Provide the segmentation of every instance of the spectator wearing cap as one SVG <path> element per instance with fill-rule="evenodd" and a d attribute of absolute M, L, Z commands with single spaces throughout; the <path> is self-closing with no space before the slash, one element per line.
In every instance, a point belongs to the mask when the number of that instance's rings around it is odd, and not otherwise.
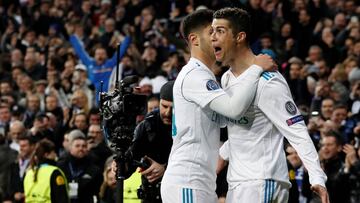
<path fill-rule="evenodd" d="M 148 96 L 152 95 L 153 89 L 152 81 L 147 77 L 144 77 L 139 83 L 140 90 L 139 90 L 140 92 L 138 93 L 144 94 Z"/>
<path fill-rule="evenodd" d="M 69 185 L 69 191 L 71 203 L 93 203 L 96 195 L 98 195 L 101 183 L 102 183 L 102 177 L 101 170 L 95 165 L 93 163 L 94 160 L 89 156 L 87 148 L 87 144 L 85 136 L 80 130 L 75 133 L 73 131 L 69 134 L 71 138 L 72 137 L 69 141 L 69 152 L 64 155 L 61 160 L 58 161 L 58 165 L 64 173 L 68 181 Z"/>
<path fill-rule="evenodd" d="M 75 71 L 72 76 L 72 83 L 73 85 L 72 90 L 75 91 L 79 89 L 81 89 L 86 95 L 88 99 L 88 106 L 91 107 L 93 106 L 94 102 L 94 95 L 93 90 L 89 88 L 89 86 L 87 76 L 87 70 L 84 64 L 79 64 L 75 66 Z"/>
<path fill-rule="evenodd" d="M 39 80 L 34 82 L 35 86 L 35 94 L 37 94 L 40 98 L 40 108 L 41 110 L 45 110 L 45 92 L 47 85 L 47 81 L 45 80 Z"/>

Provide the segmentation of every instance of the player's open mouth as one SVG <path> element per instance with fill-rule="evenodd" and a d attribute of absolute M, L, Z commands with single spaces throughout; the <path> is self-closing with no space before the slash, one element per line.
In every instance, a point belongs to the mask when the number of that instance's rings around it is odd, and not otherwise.
<path fill-rule="evenodd" d="M 221 52 L 221 47 L 214 47 L 214 52 L 215 56 L 218 56 Z"/>

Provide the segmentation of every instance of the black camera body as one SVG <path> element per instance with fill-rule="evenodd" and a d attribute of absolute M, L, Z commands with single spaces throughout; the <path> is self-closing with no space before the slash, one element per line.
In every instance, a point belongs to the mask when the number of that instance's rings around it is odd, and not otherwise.
<path fill-rule="evenodd" d="M 133 139 L 133 135 L 136 124 L 136 116 L 143 114 L 146 110 L 146 99 L 147 99 L 145 95 L 134 94 L 131 85 L 138 81 L 138 76 L 129 76 L 125 78 L 120 82 L 116 84 L 114 91 L 109 93 L 105 92 L 100 92 L 100 112 L 102 117 L 103 127 L 108 143 L 109 147 L 116 152 L 116 161 L 125 162 L 132 157 L 127 157 L 125 153 L 128 149 Z M 124 178 L 120 173 L 116 178 Z"/>

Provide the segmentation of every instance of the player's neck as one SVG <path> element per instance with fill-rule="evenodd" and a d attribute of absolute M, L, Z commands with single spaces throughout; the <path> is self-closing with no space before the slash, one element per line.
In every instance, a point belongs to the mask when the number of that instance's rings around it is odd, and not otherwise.
<path fill-rule="evenodd" d="M 202 51 L 197 49 L 192 49 L 191 52 L 191 57 L 195 58 L 199 60 L 204 64 L 210 69 L 214 66 L 215 62 L 214 58 L 213 58 L 205 53 L 205 52 Z"/>
<path fill-rule="evenodd" d="M 250 48 L 246 47 L 242 48 L 238 48 L 235 56 L 231 64 L 230 63 L 231 70 L 235 76 L 239 76 L 240 75 L 250 67 L 254 62 L 255 56 L 251 50 Z"/>

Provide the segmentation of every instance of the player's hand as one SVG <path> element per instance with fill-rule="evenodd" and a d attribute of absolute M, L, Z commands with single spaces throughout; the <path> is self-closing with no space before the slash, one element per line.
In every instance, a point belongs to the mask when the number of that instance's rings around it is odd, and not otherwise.
<path fill-rule="evenodd" d="M 152 159 L 148 157 L 145 157 L 150 163 L 151 164 L 150 167 L 145 170 L 141 172 L 142 175 L 147 178 L 147 180 L 151 183 L 155 181 L 161 177 L 162 177 L 165 171 L 165 165 L 160 164 L 155 161 Z"/>
<path fill-rule="evenodd" d="M 317 194 L 321 199 L 321 202 L 324 203 L 330 203 L 328 193 L 326 188 L 320 185 L 313 185 L 315 186 L 311 186 L 311 190 Z"/>
<path fill-rule="evenodd" d="M 255 57 L 254 64 L 259 66 L 263 68 L 264 71 L 276 71 L 277 69 L 277 65 L 271 57 L 272 56 L 270 56 L 266 54 L 260 54 L 256 56 Z"/>

